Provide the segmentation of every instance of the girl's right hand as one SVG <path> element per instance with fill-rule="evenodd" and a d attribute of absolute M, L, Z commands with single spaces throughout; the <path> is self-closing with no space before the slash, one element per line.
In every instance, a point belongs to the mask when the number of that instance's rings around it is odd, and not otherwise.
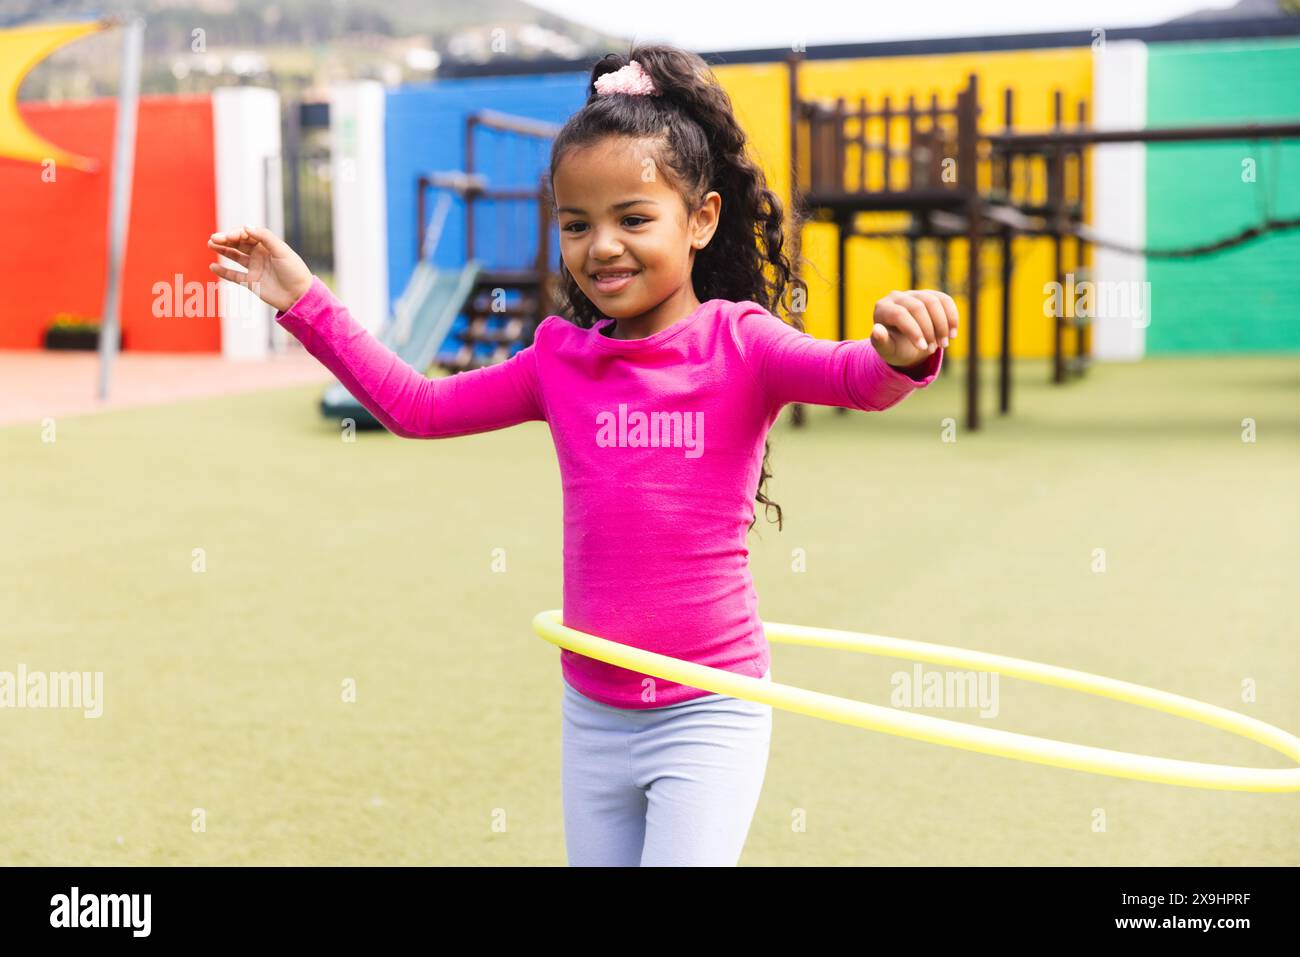
<path fill-rule="evenodd" d="M 241 230 L 212 234 L 207 245 L 218 253 L 243 266 L 245 271 L 239 271 L 217 263 L 210 264 L 210 269 L 222 278 L 248 288 L 262 300 L 282 312 L 286 311 L 304 295 L 311 286 L 313 275 L 303 260 L 286 244 L 265 228 L 244 226 Z"/>

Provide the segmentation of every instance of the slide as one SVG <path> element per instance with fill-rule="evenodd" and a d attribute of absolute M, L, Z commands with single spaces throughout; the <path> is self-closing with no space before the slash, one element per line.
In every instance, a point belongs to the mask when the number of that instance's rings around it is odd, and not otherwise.
<path fill-rule="evenodd" d="M 416 266 L 402 295 L 394 304 L 394 316 L 377 337 L 404 361 L 422 372 L 428 371 L 456 318 L 464 308 L 473 290 L 482 267 L 480 262 L 472 261 L 459 269 L 439 269 L 423 259 Z M 379 428 L 383 427 L 340 382 L 327 388 L 319 406 L 324 417 L 337 420 L 352 418 L 358 428 Z"/>

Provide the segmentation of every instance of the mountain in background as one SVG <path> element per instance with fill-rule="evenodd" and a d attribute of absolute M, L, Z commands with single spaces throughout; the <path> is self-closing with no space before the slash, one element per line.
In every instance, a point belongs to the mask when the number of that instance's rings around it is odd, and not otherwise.
<path fill-rule="evenodd" d="M 375 78 L 391 85 L 430 80 L 444 63 L 551 58 L 595 59 L 605 53 L 627 49 L 628 39 L 609 35 L 517 0 L 476 0 L 472 3 L 439 0 L 128 0 L 0 0 L 0 27 L 134 13 L 146 18 L 145 53 L 141 84 L 143 93 L 198 93 L 233 84 L 275 85 L 284 94 L 322 99 L 331 80 Z M 121 41 L 121 31 L 108 31 L 70 43 L 37 66 L 22 84 L 19 100 L 55 100 L 113 95 L 116 90 Z"/>
<path fill-rule="evenodd" d="M 1263 19 L 1287 16 L 1300 16 L 1300 0 L 1238 0 L 1237 4 L 1229 8 L 1200 10 L 1165 21 L 1166 24 L 1242 19 Z"/>

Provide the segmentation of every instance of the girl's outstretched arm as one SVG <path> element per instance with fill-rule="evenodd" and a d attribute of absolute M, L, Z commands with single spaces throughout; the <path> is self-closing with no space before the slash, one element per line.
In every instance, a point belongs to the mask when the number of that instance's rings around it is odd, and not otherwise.
<path fill-rule="evenodd" d="M 900 302 L 892 295 L 877 303 L 872 338 L 841 341 L 819 339 L 798 330 L 752 301 L 736 303 L 731 314 L 733 341 L 768 402 L 776 408 L 792 402 L 881 411 L 894 406 L 913 391 L 930 385 L 941 368 L 945 339 L 957 334 L 956 309 L 933 294 L 935 298 L 927 303 L 913 295 Z M 932 353 L 928 347 L 931 342 L 937 345 Z"/>
<path fill-rule="evenodd" d="M 327 367 L 379 422 L 396 435 L 408 438 L 445 438 L 494 430 L 545 417 L 537 378 L 534 346 L 525 347 L 505 362 L 432 380 L 408 364 L 359 323 L 318 277 L 314 276 L 290 248 L 267 230 L 246 228 L 240 233 L 216 234 L 208 245 L 246 268 L 244 273 L 217 264 L 211 268 L 222 277 L 245 286 L 277 309 L 275 320 L 303 344 L 307 351 Z"/>

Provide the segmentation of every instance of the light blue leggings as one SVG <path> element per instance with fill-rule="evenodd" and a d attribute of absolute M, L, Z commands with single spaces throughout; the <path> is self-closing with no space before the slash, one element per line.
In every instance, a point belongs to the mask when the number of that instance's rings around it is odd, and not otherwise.
<path fill-rule="evenodd" d="M 562 748 L 562 783 L 567 859 L 571 866 L 735 866 L 739 861 L 765 777 L 772 725 L 772 706 L 715 693 L 672 705 L 648 709 L 620 709 L 589 699 L 564 681 Z"/>

